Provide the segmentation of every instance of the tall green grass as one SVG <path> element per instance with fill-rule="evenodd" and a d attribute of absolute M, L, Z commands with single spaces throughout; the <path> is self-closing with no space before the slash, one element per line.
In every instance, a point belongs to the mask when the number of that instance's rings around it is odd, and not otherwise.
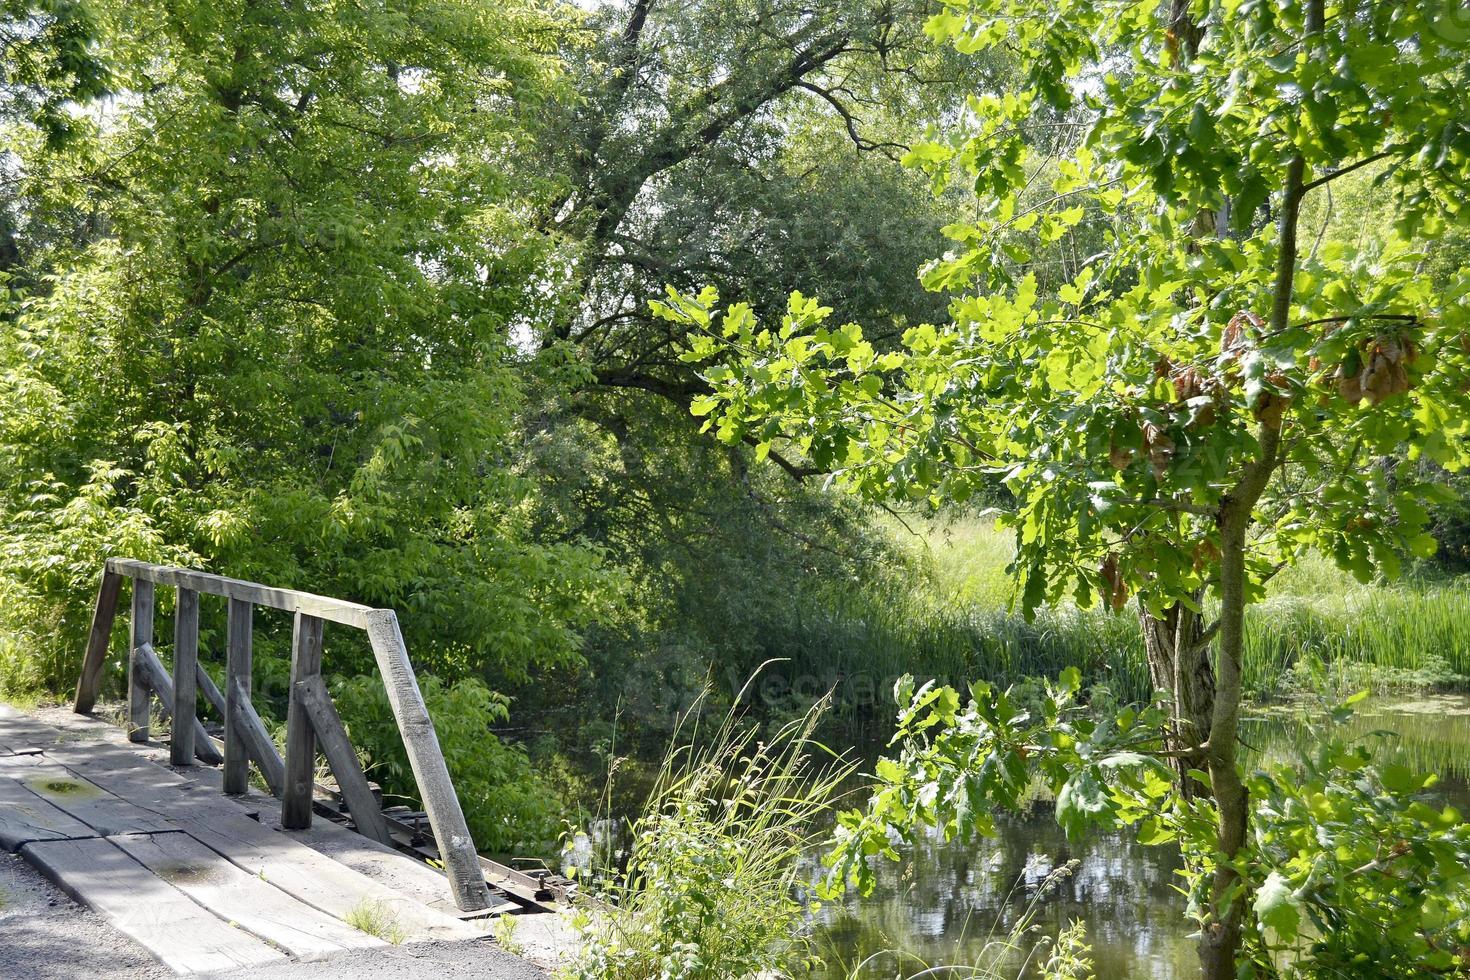
<path fill-rule="evenodd" d="M 584 900 L 576 916 L 583 940 L 574 958 L 557 974 L 561 980 L 723 980 L 773 975 L 810 955 L 805 906 L 799 896 L 802 857 L 825 836 L 828 812 L 839 800 L 855 765 L 836 758 L 812 738 L 827 703 L 820 701 L 768 738 L 731 710 L 711 733 L 699 730 L 703 705 L 696 702 L 675 733 L 643 812 L 622 834 L 604 834 L 604 848 L 583 878 Z M 625 849 L 612 850 L 623 839 Z"/>
<path fill-rule="evenodd" d="M 807 694 L 825 685 L 836 688 L 839 710 L 860 711 L 869 703 L 886 709 L 887 685 L 904 672 L 961 684 L 977 677 L 1004 683 L 1079 666 L 1091 683 L 1106 685 L 1119 699 L 1136 700 L 1148 697 L 1150 681 L 1135 611 L 1045 609 L 1030 624 L 1007 608 L 1014 588 L 1005 568 L 1010 556 L 1009 538 L 986 523 L 969 522 L 930 528 L 911 544 L 929 574 L 883 591 L 845 592 L 793 622 L 788 636 L 768 636 L 766 648 L 791 658 L 787 674 L 807 677 Z M 1396 585 L 1361 585 L 1323 559 L 1310 557 L 1274 580 L 1266 600 L 1247 611 L 1244 659 L 1245 683 L 1250 696 L 1272 696 L 1306 684 L 1425 687 L 1464 684 L 1470 672 L 1470 582 L 1410 580 Z"/>

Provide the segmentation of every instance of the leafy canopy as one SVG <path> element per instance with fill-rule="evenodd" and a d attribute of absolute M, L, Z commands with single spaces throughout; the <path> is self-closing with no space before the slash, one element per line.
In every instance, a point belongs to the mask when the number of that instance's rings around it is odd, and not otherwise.
<path fill-rule="evenodd" d="M 1031 74 L 1013 92 L 976 94 L 950 135 L 918 146 L 909 156 L 941 185 L 963 179 L 976 194 L 976 215 L 947 226 L 956 248 L 923 272 L 929 286 L 954 292 L 948 325 L 911 327 L 898 350 L 879 354 L 857 326 L 826 323 L 830 310 L 796 294 L 779 327 L 763 327 L 742 303 L 718 312 L 713 292 L 657 304 L 660 315 L 698 329 L 686 357 L 703 362 L 713 391 L 692 406 L 724 440 L 789 441 L 862 495 L 907 501 L 963 501 L 998 476 L 1013 493 L 1024 609 L 1070 597 L 1086 606 L 1100 596 L 1118 606 L 1135 592 L 1156 609 L 1213 584 L 1220 512 L 1255 463 L 1270 470 L 1250 556 L 1256 583 L 1307 546 L 1321 548 L 1362 578 L 1398 570 L 1400 550 L 1431 553 L 1424 505 L 1437 491 L 1416 482 L 1411 461 L 1424 457 L 1454 469 L 1465 461 L 1470 275 L 1437 288 L 1415 272 L 1426 256 L 1405 238 L 1371 254 L 1334 242 L 1295 261 L 1265 210 L 1300 158 L 1308 195 L 1367 161 L 1382 167 L 1379 183 L 1395 197 L 1400 231 L 1432 241 L 1449 223 L 1470 221 L 1462 194 L 1470 169 L 1465 37 L 1435 18 L 1447 12 L 1431 6 L 1326 4 L 1324 30 L 1306 33 L 1300 5 L 1195 3 L 1190 9 L 1205 34 L 1195 57 L 1183 59 L 1176 27 L 1158 4 L 1103 5 L 976 1 L 948 3 L 927 27 L 964 50 L 1016 45 Z M 1054 295 L 1040 295 L 1030 249 L 1100 224 L 1108 246 Z M 1053 161 L 1038 158 L 1025 133 L 1039 115 L 1082 108 L 1090 117 L 1085 139 Z M 1289 303 L 1276 310 L 1272 301 L 1282 264 L 1295 272 Z M 1403 451 L 1399 465 L 1364 462 Z"/>

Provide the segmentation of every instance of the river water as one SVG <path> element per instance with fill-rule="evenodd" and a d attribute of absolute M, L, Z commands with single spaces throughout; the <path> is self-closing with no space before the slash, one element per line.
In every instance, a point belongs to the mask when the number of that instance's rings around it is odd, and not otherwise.
<path fill-rule="evenodd" d="M 876 893 L 822 906 L 812 914 L 816 950 L 828 965 L 814 975 L 824 980 L 845 980 L 858 966 L 860 978 L 911 977 L 936 966 L 982 966 L 1013 974 L 1022 969 L 1017 952 L 1004 950 L 1000 941 L 1031 908 L 1038 939 L 1078 919 L 1085 921 L 1098 980 L 1145 978 L 1164 980 L 1197 976 L 1198 970 L 1181 896 L 1172 888 L 1179 855 L 1168 847 L 1145 847 L 1122 835 L 1094 836 L 1082 842 L 1068 842 L 1045 806 L 1036 812 L 998 825 L 997 838 L 966 845 L 927 838 L 900 864 L 884 863 Z M 1366 701 L 1345 727 L 1377 745 L 1380 759 L 1400 762 L 1442 776 L 1436 791 L 1470 814 L 1470 695 L 1431 695 L 1423 698 Z M 1330 722 L 1285 709 L 1258 715 L 1243 725 L 1242 741 L 1266 756 L 1289 757 Z M 1383 729 L 1397 734 L 1392 738 L 1369 735 Z M 1052 874 L 1075 860 L 1069 873 Z"/>

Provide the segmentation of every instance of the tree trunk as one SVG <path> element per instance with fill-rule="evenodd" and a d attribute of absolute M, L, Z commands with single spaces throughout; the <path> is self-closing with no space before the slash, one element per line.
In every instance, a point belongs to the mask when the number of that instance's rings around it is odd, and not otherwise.
<path fill-rule="evenodd" d="M 1249 822 L 1249 801 L 1237 760 L 1238 723 L 1242 691 L 1242 662 L 1246 577 L 1246 547 L 1255 507 L 1273 476 L 1281 460 L 1281 416 L 1272 423 L 1264 414 L 1256 436 L 1260 455 L 1246 466 L 1238 483 L 1222 500 L 1218 521 L 1221 534 L 1219 646 L 1217 664 L 1217 687 L 1208 743 L 1208 765 L 1217 811 L 1217 864 L 1211 886 L 1210 905 L 1201 932 L 1198 949 L 1204 980 L 1226 980 L 1235 976 L 1247 899 L 1251 889 L 1231 864 L 1245 843 Z M 1300 206 L 1307 189 L 1305 160 L 1299 153 L 1288 162 L 1278 217 L 1278 251 L 1269 327 L 1273 334 L 1285 330 L 1289 322 L 1298 250 L 1297 243 Z M 1303 41 L 1307 46 L 1324 27 L 1324 0 L 1307 0 Z"/>
<path fill-rule="evenodd" d="M 1210 653 L 1210 644 L 1199 614 L 1184 604 L 1177 602 L 1166 608 L 1164 617 L 1156 617 L 1140 602 L 1140 622 L 1154 689 L 1169 692 L 1173 700 L 1171 725 L 1166 744 L 1167 750 L 1180 754 L 1173 760 L 1182 794 L 1187 799 L 1210 795 L 1207 786 L 1188 775 L 1190 770 L 1205 768 L 1205 753 L 1197 749 L 1210 734 L 1215 696 L 1215 675 Z M 1194 602 L 1198 608 L 1202 595 L 1196 592 Z"/>
<path fill-rule="evenodd" d="M 1219 643 L 1217 662 L 1217 688 L 1209 733 L 1207 763 L 1217 810 L 1217 862 L 1211 887 L 1210 902 L 1198 946 L 1204 980 L 1225 980 L 1236 976 L 1236 959 L 1240 949 L 1245 906 L 1249 891 L 1231 863 L 1245 843 L 1249 820 L 1248 794 L 1240 773 L 1237 757 L 1239 712 L 1243 693 L 1242 664 L 1246 578 L 1246 547 L 1254 509 L 1280 462 L 1281 432 L 1279 419 L 1274 425 L 1264 422 L 1256 433 L 1261 455 L 1248 465 L 1233 491 L 1223 499 L 1218 520 L 1221 533 Z M 1294 262 L 1294 233 L 1288 240 L 1287 259 Z M 1300 188 L 1300 171 L 1297 167 L 1291 184 Z"/>
<path fill-rule="evenodd" d="M 1236 872 L 1225 863 L 1243 847 L 1248 824 L 1248 795 L 1240 775 L 1236 754 L 1239 708 L 1242 690 L 1241 674 L 1245 575 L 1245 540 L 1253 499 L 1240 515 L 1236 500 L 1227 503 L 1222 524 L 1221 590 L 1217 689 L 1209 735 L 1208 768 L 1217 810 L 1217 865 L 1211 887 L 1210 909 L 1201 933 L 1198 949 L 1204 980 L 1224 980 L 1236 976 L 1236 958 L 1241 944 L 1245 897 Z"/>

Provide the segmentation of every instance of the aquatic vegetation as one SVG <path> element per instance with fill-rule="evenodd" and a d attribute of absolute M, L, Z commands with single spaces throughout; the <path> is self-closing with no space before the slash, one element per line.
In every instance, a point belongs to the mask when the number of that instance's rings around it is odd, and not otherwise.
<path fill-rule="evenodd" d="M 807 688 L 820 691 L 833 686 L 837 716 L 857 716 L 883 710 L 894 680 L 905 673 L 961 686 L 978 677 L 1003 685 L 1077 666 L 1088 685 L 1105 685 L 1110 695 L 1125 701 L 1147 700 L 1152 688 L 1135 611 L 1068 607 L 1038 609 L 1031 622 L 1009 608 L 1015 585 L 1005 571 L 1012 554 L 1008 535 L 986 521 L 968 520 L 923 527 L 917 537 L 902 535 L 927 570 L 921 581 L 894 582 L 887 591 L 837 593 L 790 635 L 773 635 L 766 649 L 793 658 L 775 670 L 816 679 Z M 1470 685 L 1470 586 L 1462 582 L 1409 579 L 1397 585 L 1362 585 L 1321 557 L 1310 557 L 1272 582 L 1266 599 L 1246 612 L 1242 656 L 1243 685 L 1248 696 L 1259 698 L 1313 692 L 1346 694 L 1365 688 L 1378 692 L 1460 689 Z"/>
<path fill-rule="evenodd" d="M 964 978 L 968 980 L 1007 980 L 1035 969 L 1042 980 L 1081 980 L 1094 976 L 1091 948 L 1086 942 L 1086 924 L 1079 920 L 1068 923 L 1053 937 L 1040 933 L 1036 924 L 1060 885 L 1075 873 L 1079 862 L 1074 860 L 1049 869 L 1035 885 L 1016 920 L 1003 929 L 998 922 L 972 952 L 962 957 L 951 955 L 941 962 L 930 962 L 906 945 L 887 945 L 850 964 L 841 948 L 821 949 L 827 976 L 839 976 L 844 980 L 884 980 L 896 976 L 922 977 L 931 976 Z M 1017 892 L 1024 882 L 1018 881 L 1011 890 Z"/>

